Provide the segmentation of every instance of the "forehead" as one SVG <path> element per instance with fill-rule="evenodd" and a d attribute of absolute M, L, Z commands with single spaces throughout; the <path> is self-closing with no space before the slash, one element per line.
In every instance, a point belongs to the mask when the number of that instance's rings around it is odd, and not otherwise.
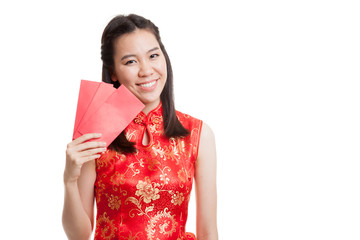
<path fill-rule="evenodd" d="M 159 44 L 155 36 L 150 30 L 140 29 L 136 29 L 136 30 L 130 33 L 128 33 L 124 34 L 115 40 L 114 44 L 114 48 L 115 54 L 140 54 L 146 52 L 155 47 L 159 47 Z"/>

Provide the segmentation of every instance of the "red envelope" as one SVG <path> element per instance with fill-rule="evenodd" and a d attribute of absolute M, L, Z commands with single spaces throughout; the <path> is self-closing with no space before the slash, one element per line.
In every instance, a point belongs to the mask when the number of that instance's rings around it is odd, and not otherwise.
<path fill-rule="evenodd" d="M 76 115 L 74 128 L 73 135 L 73 139 L 75 133 L 77 129 L 91 102 L 97 90 L 100 85 L 100 82 L 96 82 L 84 80 L 81 80 L 80 89 L 79 93 L 78 100 Z"/>
<path fill-rule="evenodd" d="M 116 89 L 110 84 L 102 82 L 95 82 L 83 80 L 82 79 L 81 83 L 78 104 L 78 110 L 80 106 L 80 110 L 77 112 L 76 119 L 80 119 L 74 121 L 79 123 L 74 128 L 74 135 L 81 122 L 83 124 L 88 121 L 91 116 L 99 109 L 102 104 L 106 101 L 109 96 L 111 96 Z M 79 103 L 80 100 L 80 105 Z"/>
<path fill-rule="evenodd" d="M 74 129 L 73 139 L 77 138 L 82 135 L 88 133 L 102 133 L 102 137 L 92 141 L 103 141 L 107 143 L 107 146 L 122 132 L 144 107 L 144 104 L 123 85 L 116 89 L 110 84 L 104 83 L 100 83 L 83 80 L 81 82 L 78 103 Z"/>

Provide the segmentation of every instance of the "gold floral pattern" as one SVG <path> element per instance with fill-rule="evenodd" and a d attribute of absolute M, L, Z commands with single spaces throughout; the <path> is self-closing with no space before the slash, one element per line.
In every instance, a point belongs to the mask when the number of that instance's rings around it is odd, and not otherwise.
<path fill-rule="evenodd" d="M 165 173 L 161 174 L 160 175 L 160 181 L 164 182 L 162 183 L 164 184 L 168 184 L 168 183 L 170 179 L 166 176 L 169 176 Z"/>
<path fill-rule="evenodd" d="M 173 205 L 179 205 L 179 207 L 184 200 L 184 194 L 182 192 L 176 191 L 176 193 L 172 195 L 172 198 L 171 203 L 175 204 Z"/>
<path fill-rule="evenodd" d="M 178 177 L 181 181 L 181 182 L 185 183 L 188 179 L 189 175 L 186 169 L 184 168 L 180 169 L 177 173 L 178 173 Z"/>
<path fill-rule="evenodd" d="M 135 193 L 136 196 L 142 196 L 145 203 L 150 203 L 152 199 L 153 200 L 156 200 L 160 198 L 159 192 L 159 188 L 155 188 L 161 184 L 155 183 L 151 183 L 150 179 L 147 176 L 144 181 L 139 180 L 138 184 L 136 186 L 138 190 Z"/>
<path fill-rule="evenodd" d="M 187 209 L 192 187 L 202 122 L 183 113 L 177 112 L 178 119 L 190 132 L 190 136 L 174 138 L 166 138 L 163 133 L 162 104 L 147 115 L 141 112 L 125 129 L 125 134 L 129 140 L 133 141 L 138 151 L 134 154 L 124 154 L 109 150 L 102 154 L 100 158 L 96 160 L 96 166 L 97 176 L 95 184 L 95 190 L 97 210 L 95 240 L 114 239 L 142 240 L 146 239 L 161 240 L 178 239 L 185 240 L 196 239 L 194 235 L 186 232 L 185 228 L 187 217 Z M 147 146 L 142 145 L 142 137 L 145 131 L 149 132 L 149 142 Z"/>
<path fill-rule="evenodd" d="M 119 186 L 120 184 L 124 184 L 125 182 L 125 178 L 124 174 L 120 174 L 119 172 L 115 172 L 113 176 L 111 177 L 110 181 L 115 185 Z"/>
<path fill-rule="evenodd" d="M 117 229 L 115 226 L 115 220 L 110 220 L 110 219 L 106 212 L 105 213 L 98 217 L 97 220 L 96 227 L 96 231 L 95 238 L 97 238 L 109 240 L 114 238 L 115 237 L 115 233 Z"/>
<path fill-rule="evenodd" d="M 163 239 L 165 236 L 167 240 L 176 230 L 176 228 L 178 224 L 175 220 L 175 215 L 171 215 L 171 214 L 166 207 L 164 211 L 158 212 L 155 216 L 150 219 L 149 223 L 146 228 L 147 235 L 147 239 L 151 240 L 154 239 L 154 235 L 157 231 L 158 232 L 163 235 Z"/>
<path fill-rule="evenodd" d="M 105 194 L 108 200 L 108 206 L 113 210 L 119 210 L 121 204 L 121 200 L 120 200 L 119 196 L 115 196 L 112 194 L 110 194 L 110 196 L 107 194 Z"/>

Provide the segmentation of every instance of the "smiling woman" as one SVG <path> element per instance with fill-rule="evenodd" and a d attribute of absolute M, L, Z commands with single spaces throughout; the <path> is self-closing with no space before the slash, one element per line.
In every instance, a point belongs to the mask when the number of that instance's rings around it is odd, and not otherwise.
<path fill-rule="evenodd" d="M 133 32 L 124 35 L 115 40 L 114 69 L 111 77 L 113 82 L 118 82 L 126 87 L 145 104 L 144 113 L 147 114 L 158 105 L 160 101 L 159 97 L 165 85 L 167 77 L 166 64 L 165 58 L 154 35 L 150 31 L 142 29 L 138 29 Z"/>
<path fill-rule="evenodd" d="M 116 88 L 123 84 L 146 106 L 115 140 L 105 149 L 102 142 L 87 142 L 87 140 L 99 137 L 99 134 L 85 134 L 67 145 L 67 162 L 64 175 L 65 189 L 65 198 L 63 216 L 64 229 L 70 239 L 89 239 L 95 226 L 95 239 L 150 239 L 214 240 L 218 238 L 216 218 L 216 160 L 214 135 L 209 127 L 200 120 L 175 110 L 173 96 L 173 81 L 170 60 L 161 41 L 158 29 L 151 21 L 136 15 L 116 16 L 105 28 L 102 39 L 103 81 L 112 84 Z M 185 231 L 189 203 L 193 180 L 195 180 L 197 214 L 196 235 Z M 96 223 L 94 223 L 94 196 L 96 200 L 97 211 Z"/>
<path fill-rule="evenodd" d="M 158 70 L 161 74 L 161 81 L 165 81 L 164 85 L 160 83 L 160 87 L 154 86 L 159 90 L 162 86 L 162 91 L 151 91 L 149 95 L 153 92 L 158 94 L 161 93 L 160 98 L 152 102 L 144 102 L 146 106 L 143 112 L 147 112 L 152 108 L 158 106 L 154 103 L 161 101 L 163 108 L 163 118 L 164 130 L 167 137 L 180 137 L 188 135 L 189 131 L 180 123 L 176 115 L 175 106 L 173 96 L 173 77 L 171 63 L 165 48 L 161 40 L 158 28 L 150 21 L 139 16 L 133 14 L 126 17 L 122 16 L 118 16 L 112 19 L 106 27 L 102 35 L 101 56 L 103 63 L 103 67 L 102 80 L 107 83 L 111 83 L 116 88 L 120 87 L 125 76 L 120 75 L 120 68 L 127 66 L 135 65 L 135 67 L 127 68 L 127 71 L 124 70 L 125 74 L 135 76 L 134 82 L 137 79 L 148 79 L 147 73 L 144 77 L 144 67 L 147 72 L 149 68 L 149 63 L 153 62 L 151 71 Z M 133 143 L 129 142 L 125 135 L 124 130 L 112 143 L 109 148 L 120 151 L 135 153 L 136 151 Z M 138 92 L 135 87 L 129 89 L 139 98 Z M 142 83 L 149 84 L 145 80 L 138 80 L 137 84 Z M 160 62 L 166 66 L 166 72 L 163 66 L 155 65 Z M 160 55 L 154 59 L 157 61 L 149 61 L 157 55 Z M 125 49 L 122 49 L 121 44 L 126 44 Z M 135 59 L 136 56 L 146 59 Z M 158 60 L 165 59 L 165 63 Z M 142 35 L 147 38 L 142 39 Z M 147 47 L 142 47 L 143 43 Z M 157 53 L 149 54 L 153 51 Z M 149 74 L 153 75 L 154 71 Z M 155 94 L 155 98 L 159 96 Z M 147 135 L 145 131 L 145 139 Z"/>

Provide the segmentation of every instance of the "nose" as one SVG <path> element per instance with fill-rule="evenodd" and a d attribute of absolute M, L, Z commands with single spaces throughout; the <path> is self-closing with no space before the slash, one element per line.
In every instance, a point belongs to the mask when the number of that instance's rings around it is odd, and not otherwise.
<path fill-rule="evenodd" d="M 139 72 L 139 77 L 145 77 L 149 76 L 153 74 L 153 68 L 150 62 L 148 61 L 143 61 L 142 63 L 141 61 Z"/>

